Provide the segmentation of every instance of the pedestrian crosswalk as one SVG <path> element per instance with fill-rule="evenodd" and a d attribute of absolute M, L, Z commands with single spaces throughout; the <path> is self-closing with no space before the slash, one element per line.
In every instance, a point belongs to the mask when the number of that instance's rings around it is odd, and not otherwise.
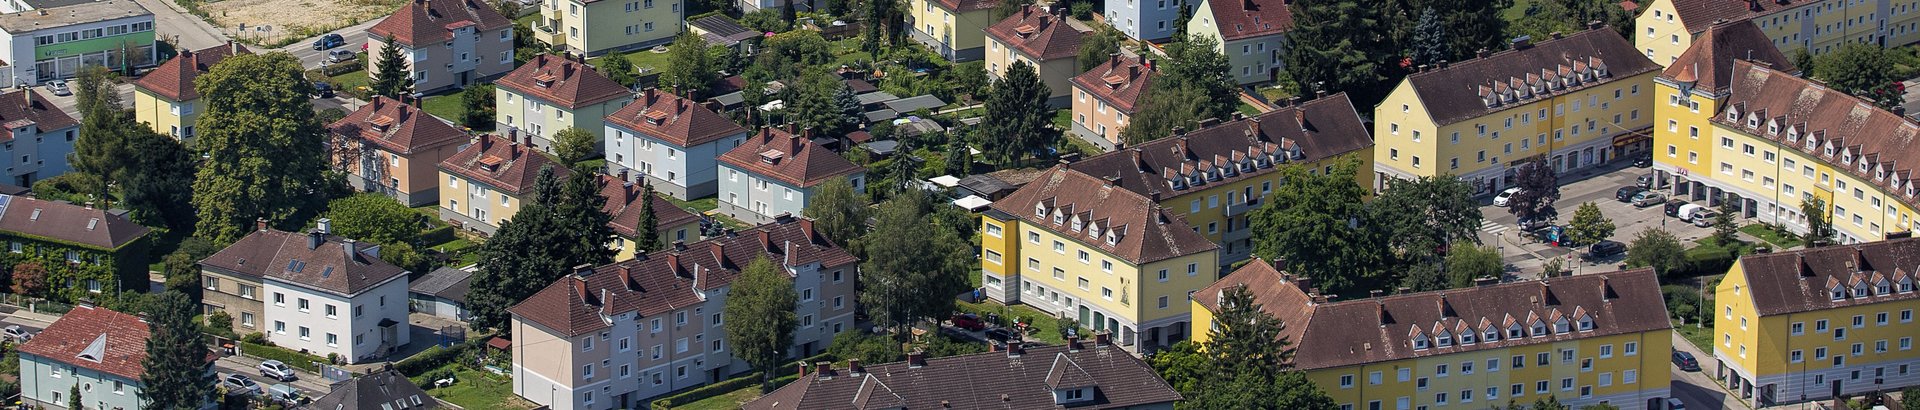
<path fill-rule="evenodd" d="M 1480 227 L 1481 231 L 1491 234 L 1499 234 L 1509 229 L 1509 227 L 1489 220 L 1483 220 Z"/>

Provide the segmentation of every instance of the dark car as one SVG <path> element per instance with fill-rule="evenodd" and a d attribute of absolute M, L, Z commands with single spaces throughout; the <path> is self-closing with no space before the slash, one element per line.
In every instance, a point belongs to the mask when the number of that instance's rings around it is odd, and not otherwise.
<path fill-rule="evenodd" d="M 1684 200 L 1680 199 L 1671 199 L 1665 203 L 1665 207 L 1664 211 L 1667 216 L 1672 217 L 1678 217 L 1678 215 L 1680 208 L 1688 203 Z"/>
<path fill-rule="evenodd" d="M 1602 240 L 1589 246 L 1589 249 L 1585 256 L 1587 259 L 1601 259 L 1617 255 L 1623 253 L 1626 248 L 1625 244 L 1616 241 L 1606 240 Z"/>
<path fill-rule="evenodd" d="M 954 327 L 972 331 L 979 331 L 985 329 L 985 324 L 977 315 L 971 314 L 956 314 L 949 319 Z"/>
<path fill-rule="evenodd" d="M 1652 159 L 1651 155 L 1644 155 L 1638 156 L 1633 160 L 1632 166 L 1640 168 L 1647 168 L 1651 167 L 1652 163 Z"/>
<path fill-rule="evenodd" d="M 335 92 L 330 83 L 317 81 L 313 83 L 314 95 L 318 98 L 332 98 L 336 96 Z"/>
<path fill-rule="evenodd" d="M 1636 186 L 1621 187 L 1617 190 L 1615 196 L 1617 201 L 1625 203 L 1631 202 L 1634 196 L 1639 193 L 1646 190 L 1644 187 Z"/>
<path fill-rule="evenodd" d="M 1687 352 L 1679 350 L 1674 350 L 1672 354 L 1672 361 L 1677 367 L 1683 371 L 1700 371 L 1699 363 L 1694 356 Z"/>
<path fill-rule="evenodd" d="M 999 342 L 1007 342 L 1012 339 L 1013 335 L 1012 332 L 1004 328 L 996 328 L 985 331 L 984 334 L 988 339 Z"/>
<path fill-rule="evenodd" d="M 313 50 L 326 50 L 341 46 L 345 44 L 344 37 L 339 34 L 327 34 L 316 40 L 313 44 Z"/>

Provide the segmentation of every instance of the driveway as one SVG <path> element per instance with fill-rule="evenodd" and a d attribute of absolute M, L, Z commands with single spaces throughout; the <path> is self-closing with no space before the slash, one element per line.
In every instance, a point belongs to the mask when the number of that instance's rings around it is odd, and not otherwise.
<path fill-rule="evenodd" d="M 309 69 L 323 67 L 326 50 L 314 50 L 312 44 L 323 35 L 302 40 L 274 50 L 288 52 L 300 60 L 303 67 Z M 325 34 L 341 34 L 344 38 L 345 44 L 335 49 L 341 49 L 359 51 L 363 49 L 368 41 L 366 29 L 378 23 L 381 19 L 376 19 L 336 30 Z"/>
<path fill-rule="evenodd" d="M 154 14 L 156 29 L 161 38 L 174 44 L 177 49 L 198 50 L 224 44 L 230 39 L 205 20 L 188 13 L 170 0 L 135 0 L 142 6 Z"/>
<path fill-rule="evenodd" d="M 224 357 L 217 360 L 215 364 L 216 371 L 221 379 L 231 374 L 239 374 L 246 375 L 262 386 L 263 390 L 272 385 L 284 383 L 300 390 L 309 397 L 317 398 L 326 394 L 331 391 L 331 385 L 323 378 L 317 374 L 296 368 L 297 378 L 294 382 L 277 382 L 262 376 L 257 368 L 261 360 L 250 357 L 236 355 Z"/>
<path fill-rule="evenodd" d="M 1704 372 L 1713 356 L 1698 349 L 1676 331 L 1672 335 L 1674 349 L 1691 353 L 1697 360 L 1701 360 L 1703 370 L 1690 372 L 1681 370 L 1673 364 L 1667 364 L 1673 375 L 1670 385 L 1673 397 L 1681 399 L 1688 409 L 1751 409 L 1751 407 L 1722 388 Z"/>
<path fill-rule="evenodd" d="M 1560 186 L 1561 198 L 1553 204 L 1559 215 L 1552 223 L 1563 226 L 1582 203 L 1592 202 L 1617 226 L 1611 240 L 1629 244 L 1643 230 L 1663 227 L 1684 242 L 1688 243 L 1711 235 L 1712 228 L 1701 228 L 1665 215 L 1663 206 L 1640 208 L 1615 200 L 1614 195 L 1617 188 L 1634 185 L 1636 178 L 1649 172 L 1644 168 L 1626 167 L 1624 163 L 1615 163 L 1610 169 L 1589 175 L 1562 175 L 1562 181 L 1577 178 Z M 1564 267 L 1577 273 L 1612 272 L 1624 259 L 1624 254 L 1591 262 L 1578 257 L 1586 250 L 1577 248 L 1557 247 L 1521 236 L 1516 219 L 1506 208 L 1493 206 L 1489 201 L 1483 203 L 1481 210 L 1484 218 L 1479 233 L 1482 243 L 1497 248 L 1510 267 L 1509 275 L 1524 279 L 1537 278 L 1548 258 L 1562 258 Z"/>

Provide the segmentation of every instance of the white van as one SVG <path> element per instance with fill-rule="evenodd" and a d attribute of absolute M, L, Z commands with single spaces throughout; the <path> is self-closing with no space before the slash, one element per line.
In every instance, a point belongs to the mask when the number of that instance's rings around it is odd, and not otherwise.
<path fill-rule="evenodd" d="M 1707 207 L 1696 204 L 1689 203 L 1687 204 L 1681 205 L 1676 214 L 1679 219 L 1683 221 L 1692 221 L 1700 214 L 1708 209 Z"/>

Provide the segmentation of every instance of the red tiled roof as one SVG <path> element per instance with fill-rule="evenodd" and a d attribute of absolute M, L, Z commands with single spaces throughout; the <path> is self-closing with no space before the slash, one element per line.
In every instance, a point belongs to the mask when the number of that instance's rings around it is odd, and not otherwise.
<path fill-rule="evenodd" d="M 516 143 L 497 135 L 479 136 L 477 142 L 471 144 L 438 165 L 443 171 L 486 183 L 515 196 L 521 195 L 533 187 L 541 168 L 551 165 L 557 177 L 564 177 L 572 172 L 568 167 L 523 144 Z"/>
<path fill-rule="evenodd" d="M 81 244 L 102 249 L 114 250 L 147 234 L 151 230 L 122 216 L 107 212 L 103 209 L 67 203 L 60 203 L 22 196 L 0 195 L 0 231 L 9 232 Z"/>
<path fill-rule="evenodd" d="M 254 231 L 233 244 L 202 261 L 203 265 L 241 274 L 278 280 L 314 289 L 345 295 L 354 295 L 401 275 L 405 274 L 405 270 L 368 253 L 373 244 L 354 242 L 350 239 L 328 234 L 288 232 L 268 229 Z"/>
<path fill-rule="evenodd" d="M 227 58 L 237 54 L 253 54 L 247 47 L 230 42 L 227 44 L 190 52 L 182 52 L 153 69 L 134 82 L 137 87 L 148 90 L 175 102 L 198 99 L 199 95 L 195 89 L 194 82 L 198 75 L 206 72 L 214 65 Z"/>
<path fill-rule="evenodd" d="M 360 140 L 403 155 L 427 150 L 434 147 L 467 141 L 467 134 L 454 126 L 415 107 L 384 96 L 378 96 L 372 101 L 330 125 L 329 129 L 337 135 Z"/>
<path fill-rule="evenodd" d="M 1193 230 L 1180 218 L 1170 215 L 1153 200 L 1148 197 L 1114 185 L 1101 178 L 1062 166 L 1056 166 L 1038 178 L 990 205 L 992 209 L 1060 234 L 1073 237 L 1087 246 L 1103 250 L 1136 265 L 1216 250 L 1218 246 Z M 1084 225 L 1084 229 L 1072 230 L 1075 220 Z M 1056 213 L 1061 222 L 1054 223 Z"/>
<path fill-rule="evenodd" d="M 527 97 L 537 98 L 571 109 L 633 96 L 627 88 L 598 73 L 589 65 L 550 54 L 540 54 L 494 82 L 499 88 Z"/>
<path fill-rule="evenodd" d="M 971 11 L 992 9 L 999 4 L 999 0 L 935 0 L 935 3 L 944 9 L 957 13 L 962 13 Z"/>
<path fill-rule="evenodd" d="M 1434 69 L 1409 75 L 1407 80 L 1435 123 L 1451 124 L 1508 109 L 1513 105 L 1530 103 L 1549 96 L 1564 94 L 1662 69 L 1611 28 L 1599 27 L 1512 50 L 1501 51 L 1485 57 L 1460 62 L 1446 68 Z M 1504 100 L 1509 93 L 1519 95 L 1511 101 Z"/>
<path fill-rule="evenodd" d="M 719 158 L 722 162 L 745 171 L 777 179 L 803 188 L 814 186 L 831 178 L 865 171 L 865 169 L 799 135 L 770 128 L 766 128 L 757 135 L 749 138 L 740 146 L 723 153 Z"/>
<path fill-rule="evenodd" d="M 987 28 L 986 32 L 988 36 L 1037 60 L 1044 61 L 1077 56 L 1081 42 L 1089 34 L 1070 26 L 1064 16 L 1049 14 L 1046 10 L 1030 5 L 1024 7 L 1018 12 Z"/>
<path fill-rule="evenodd" d="M 1887 193 L 1890 198 L 1911 206 L 1920 206 L 1920 190 L 1912 179 L 1920 167 L 1920 150 L 1914 149 L 1913 142 L 1920 137 L 1920 125 L 1904 117 L 1877 107 L 1873 103 L 1800 77 L 1742 60 L 1735 60 L 1731 75 L 1732 83 L 1729 96 L 1711 121 L 1724 127 L 1776 142 L 1786 149 L 1798 150 L 1805 156 L 1818 159 L 1838 172 L 1845 172 Z M 1906 230 L 1906 226 L 1889 226 L 1889 231 Z M 1776 132 L 1769 132 L 1769 124 L 1778 125 Z M 1738 120 L 1727 120 L 1729 114 L 1739 116 Z"/>
<path fill-rule="evenodd" d="M 370 37 L 391 39 L 405 45 L 418 46 L 448 41 L 452 38 L 454 29 L 478 24 L 476 31 L 482 32 L 511 27 L 512 21 L 501 15 L 487 4 L 474 0 L 414 0 L 399 8 L 395 12 L 366 30 Z"/>
<path fill-rule="evenodd" d="M 1724 92 L 1732 83 L 1731 74 L 1735 59 L 1761 61 L 1770 64 L 1774 69 L 1785 72 L 1796 71 L 1790 59 L 1780 52 L 1763 32 L 1748 19 L 1713 25 L 1703 33 L 1695 37 L 1691 45 L 1671 64 L 1662 72 L 1661 77 L 1676 82 L 1695 81 L 1694 87 L 1711 92 Z"/>
<path fill-rule="evenodd" d="M 634 311 L 643 318 L 706 303 L 695 291 L 709 291 L 725 287 L 738 277 L 740 270 L 755 259 L 764 257 L 786 266 L 819 263 L 823 270 L 849 267 L 858 262 L 856 258 L 815 231 L 810 220 L 790 218 L 759 226 L 733 235 L 713 238 L 687 245 L 682 249 L 642 254 L 633 259 L 593 268 L 592 273 L 567 275 L 512 307 L 510 311 L 522 320 L 536 323 L 568 337 L 594 332 L 608 327 L 602 316 Z"/>
<path fill-rule="evenodd" d="M 1901 293 L 1896 285 L 1902 280 L 1910 284 L 1920 272 L 1920 238 L 1902 238 L 1861 244 L 1836 246 L 1745 256 L 1739 262 L 1750 290 L 1741 296 L 1753 302 L 1758 314 L 1764 316 L 1787 314 L 1897 301 L 1912 301 L 1920 297 L 1920 293 L 1911 289 Z M 1843 297 L 1835 301 L 1829 292 L 1837 285 L 1845 287 Z M 1855 283 L 1866 287 L 1867 296 L 1854 296 Z M 1879 292 L 1876 286 L 1885 283 L 1889 292 Z"/>
<path fill-rule="evenodd" d="M 1697 33 L 1707 29 L 1713 23 L 1724 19 L 1730 21 L 1751 19 L 1802 7 L 1819 1 L 1818 0 L 1760 0 L 1754 1 L 1730 0 L 1673 0 L 1674 13 L 1678 14 L 1689 33 Z"/>
<path fill-rule="evenodd" d="M 1287 0 L 1213 0 L 1207 2 L 1212 10 L 1217 27 L 1225 42 L 1254 37 L 1284 33 L 1292 28 L 1294 24 Z"/>
<path fill-rule="evenodd" d="M 1132 114 L 1139 98 L 1150 85 L 1158 71 L 1151 68 L 1151 63 L 1144 63 L 1138 58 L 1118 55 L 1114 55 L 1106 62 L 1072 79 L 1073 84 L 1124 113 Z"/>
<path fill-rule="evenodd" d="M 29 125 L 35 126 L 40 133 L 49 133 L 78 125 L 78 121 L 33 89 L 28 88 L 0 94 L 0 124 L 5 124 L 5 129 L 1 130 L 0 141 L 9 141 L 13 139 L 12 129 L 20 128 Z"/>
<path fill-rule="evenodd" d="M 1368 130 L 1345 93 L 1339 93 L 1253 116 L 1207 127 L 1178 136 L 1160 139 L 1068 164 L 1068 168 L 1100 178 L 1115 178 L 1116 185 L 1145 196 L 1159 195 L 1163 200 L 1217 185 L 1271 173 L 1282 163 L 1319 161 L 1370 147 L 1373 143 Z"/>
<path fill-rule="evenodd" d="M 18 348 L 21 353 L 42 357 L 70 365 L 106 373 L 138 381 L 144 372 L 143 362 L 146 357 L 146 342 L 150 334 L 149 325 L 139 317 L 98 307 L 83 305 L 75 307 L 29 341 Z"/>
<path fill-rule="evenodd" d="M 658 89 L 648 88 L 637 98 L 606 118 L 609 123 L 675 144 L 683 150 L 730 136 L 744 134 L 747 130 L 732 121 L 693 101 Z"/>
<path fill-rule="evenodd" d="M 602 211 L 611 216 L 609 224 L 619 235 L 630 238 L 636 237 L 639 233 L 644 206 L 641 202 L 644 191 L 642 186 L 623 181 L 613 176 L 601 175 L 603 186 L 601 194 L 608 199 Z M 656 193 L 651 199 L 656 219 L 656 226 L 662 229 L 687 224 L 699 219 L 698 217 L 674 205 Z"/>
<path fill-rule="evenodd" d="M 752 410 L 924 409 L 1115 409 L 1168 407 L 1183 398 L 1142 360 L 1111 346 L 1087 346 L 1082 341 L 1079 348 L 1062 345 L 1026 347 L 1018 356 L 1001 351 L 924 359 L 924 365 L 915 366 L 907 362 L 865 365 L 857 374 L 846 366 L 830 366 L 826 369 L 811 369 L 797 380 L 741 407 Z M 1061 405 L 1055 401 L 1055 391 L 1091 387 L 1088 401 Z"/>

